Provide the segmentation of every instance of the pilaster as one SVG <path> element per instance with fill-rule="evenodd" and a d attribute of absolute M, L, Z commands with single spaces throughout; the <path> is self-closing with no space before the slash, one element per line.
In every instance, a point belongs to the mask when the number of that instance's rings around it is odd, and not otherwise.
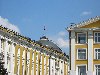
<path fill-rule="evenodd" d="M 88 31 L 88 52 L 87 50 L 88 54 L 88 70 L 87 75 L 93 75 L 93 31 Z"/>

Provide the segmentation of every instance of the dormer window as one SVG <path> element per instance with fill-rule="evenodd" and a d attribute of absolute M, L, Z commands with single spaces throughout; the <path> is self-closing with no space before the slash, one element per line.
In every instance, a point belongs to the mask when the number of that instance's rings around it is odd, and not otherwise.
<path fill-rule="evenodd" d="M 77 43 L 82 44 L 86 43 L 86 33 L 78 33 L 77 36 Z"/>

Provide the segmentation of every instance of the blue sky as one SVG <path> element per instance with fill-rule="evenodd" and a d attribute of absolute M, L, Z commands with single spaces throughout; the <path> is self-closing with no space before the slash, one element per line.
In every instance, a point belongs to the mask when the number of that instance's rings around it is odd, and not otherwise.
<path fill-rule="evenodd" d="M 70 26 L 70 23 L 78 23 L 82 21 L 86 20 L 92 17 L 99 16 L 100 16 L 100 0 L 0 0 L 0 16 L 3 18 L 9 19 L 7 21 L 11 22 L 10 23 L 15 25 L 19 30 L 21 34 L 29 37 L 35 40 L 39 40 L 40 37 L 44 34 L 51 40 L 52 40 L 60 46 L 63 50 L 65 52 L 68 54 L 69 49 L 68 46 L 68 32 L 64 29 L 69 26 Z M 43 28 L 45 24 L 46 30 L 44 33 Z"/>

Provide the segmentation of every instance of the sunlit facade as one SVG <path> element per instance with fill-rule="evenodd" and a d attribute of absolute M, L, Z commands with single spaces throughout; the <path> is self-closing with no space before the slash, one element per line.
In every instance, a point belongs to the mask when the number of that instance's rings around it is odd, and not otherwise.
<path fill-rule="evenodd" d="M 69 31 L 69 38 L 70 42 L 69 40 L 70 46 L 70 75 L 100 75 L 100 16 L 97 16 L 97 17 L 89 19 L 90 20 L 84 21 L 78 24 L 72 25 L 66 29 Z"/>
<path fill-rule="evenodd" d="M 67 75 L 68 68 L 67 63 L 67 59 L 66 54 L 62 52 L 62 50 L 55 49 L 58 48 L 58 47 L 53 48 L 52 45 L 50 47 L 47 43 L 47 45 L 43 45 L 38 41 L 31 40 L 30 38 L 23 36 L 18 33 L 14 31 L 9 29 L 2 26 L 0 26 L 0 57 L 2 57 L 2 60 L 0 61 L 4 62 L 4 67 L 7 69 L 8 75 Z M 46 38 L 43 37 L 39 40 L 45 40 L 50 41 Z"/>

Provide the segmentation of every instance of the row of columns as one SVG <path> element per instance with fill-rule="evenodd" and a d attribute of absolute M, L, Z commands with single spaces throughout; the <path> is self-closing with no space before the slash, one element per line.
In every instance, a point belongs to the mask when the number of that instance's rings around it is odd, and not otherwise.
<path fill-rule="evenodd" d="M 25 52 L 26 50 L 25 55 L 27 56 L 24 62 L 25 63 L 27 63 L 23 65 L 23 64 L 22 63 L 23 59 L 22 61 L 23 52 L 23 48 L 22 48 L 18 45 L 16 45 L 15 49 L 16 47 L 15 51 L 16 49 L 15 54 L 15 69 L 14 67 L 15 72 L 14 73 L 19 75 L 23 75 L 22 72 L 23 74 L 22 70 L 23 72 L 22 67 L 23 66 L 24 66 L 25 69 L 26 67 L 25 72 L 26 70 L 26 75 L 48 75 L 49 73 L 48 74 L 49 70 L 48 72 L 49 67 L 48 69 L 49 65 L 49 56 L 45 55 L 46 54 L 41 54 L 38 52 L 34 51 L 31 49 L 32 50 L 27 50 L 26 48 Z M 19 55 L 21 56 L 18 56 Z M 17 71 L 18 70 L 20 71 Z"/>
<path fill-rule="evenodd" d="M 7 39 L 5 39 L 1 37 L 0 38 L 0 54 L 3 50 L 4 52 L 4 63 L 5 61 L 4 67 L 7 68 L 8 74 L 9 75 L 17 75 L 15 74 L 20 75 L 55 75 L 56 72 L 55 67 L 55 56 L 53 60 L 51 57 L 50 59 L 48 55 L 39 53 L 39 52 L 34 51 L 34 53 L 32 49 L 31 48 L 28 53 L 28 50 L 28 49 L 22 46 L 20 46 L 16 44 L 16 47 L 13 41 L 10 41 L 10 45 L 9 46 L 9 42 L 8 44 L 9 40 Z M 64 61 L 61 65 L 61 61 L 59 64 L 60 64 L 59 67 L 61 67 L 58 74 L 61 75 L 65 75 L 63 74 L 65 73 L 61 74 L 61 68 L 63 72 L 64 70 Z M 4 40 L 4 51 L 3 48 L 1 48 L 2 41 L 1 40 Z M 7 56 L 9 55 L 10 56 L 10 60 L 8 60 Z"/>

